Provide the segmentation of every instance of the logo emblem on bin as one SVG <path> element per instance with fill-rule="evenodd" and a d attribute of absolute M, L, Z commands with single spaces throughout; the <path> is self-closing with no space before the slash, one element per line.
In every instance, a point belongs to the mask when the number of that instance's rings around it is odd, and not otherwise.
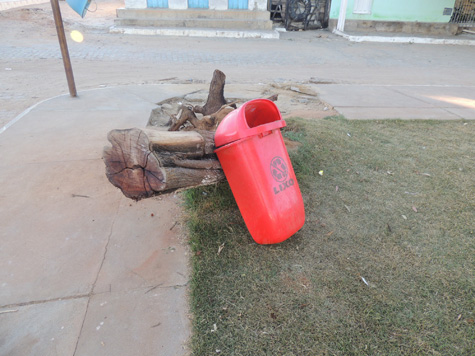
<path fill-rule="evenodd" d="M 277 156 L 272 159 L 270 166 L 271 173 L 273 178 L 278 182 L 282 182 L 286 180 L 288 176 L 288 169 L 283 158 Z"/>

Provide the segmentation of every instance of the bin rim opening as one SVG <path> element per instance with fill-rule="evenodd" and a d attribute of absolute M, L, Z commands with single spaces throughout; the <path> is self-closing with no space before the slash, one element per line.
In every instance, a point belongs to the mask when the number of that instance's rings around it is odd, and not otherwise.
<path fill-rule="evenodd" d="M 258 128 L 262 128 L 262 126 L 266 126 L 267 129 L 262 129 L 258 132 L 252 135 L 246 136 L 233 141 L 230 141 L 219 146 L 215 146 L 214 153 L 225 150 L 234 145 L 243 143 L 244 142 L 258 136 L 263 133 L 268 132 L 274 133 L 275 131 L 279 131 L 280 129 L 281 128 L 286 126 L 286 124 L 284 120 L 279 120 L 279 121 L 264 125 L 259 126 Z M 275 125 L 277 123 L 280 125 Z"/>
<path fill-rule="evenodd" d="M 220 148 L 249 139 L 262 133 L 272 131 L 279 130 L 287 125 L 284 120 L 279 120 L 272 122 L 255 127 L 248 130 L 246 135 L 230 140 L 224 142 L 216 143 L 216 137 L 215 140 L 215 147 L 216 149 Z"/>
<path fill-rule="evenodd" d="M 257 127 L 266 124 L 277 121 L 282 120 L 281 114 L 276 105 L 273 101 L 266 99 L 256 99 L 246 102 L 243 106 L 245 121 L 248 127 L 251 128 Z"/>
<path fill-rule="evenodd" d="M 255 99 L 247 102 L 237 109 L 230 112 L 220 123 L 216 131 L 214 140 L 216 148 L 241 140 L 247 137 L 258 135 L 264 132 L 279 129 L 286 126 L 286 122 L 283 120 L 279 110 L 273 101 L 266 99 Z"/>

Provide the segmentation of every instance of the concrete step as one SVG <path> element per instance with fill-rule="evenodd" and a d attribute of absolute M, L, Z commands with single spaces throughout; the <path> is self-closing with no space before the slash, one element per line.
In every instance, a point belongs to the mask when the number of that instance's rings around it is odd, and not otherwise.
<path fill-rule="evenodd" d="M 227 29 L 272 30 L 273 23 L 270 19 L 270 13 L 266 11 L 230 10 L 223 11 L 215 10 L 190 9 L 184 10 L 160 9 L 126 9 L 122 8 L 117 10 L 117 18 L 115 21 L 115 26 L 158 27 L 172 28 L 176 27 L 183 28 L 214 28 Z"/>
<path fill-rule="evenodd" d="M 210 28 L 233 29 L 271 30 L 272 30 L 272 21 L 252 20 L 242 20 L 220 19 L 147 19 L 125 18 L 120 18 L 114 21 L 116 26 L 150 27 L 163 27 L 172 28 L 176 27 L 187 28 Z"/>
<path fill-rule="evenodd" d="M 270 20 L 270 12 L 266 11 L 233 10 L 220 10 L 198 9 L 188 9 L 184 10 L 166 9 L 153 8 L 141 9 L 133 9 L 119 8 L 117 11 L 117 18 L 124 18 L 147 19 L 218 19 L 241 20 L 264 20 L 262 21 Z"/>

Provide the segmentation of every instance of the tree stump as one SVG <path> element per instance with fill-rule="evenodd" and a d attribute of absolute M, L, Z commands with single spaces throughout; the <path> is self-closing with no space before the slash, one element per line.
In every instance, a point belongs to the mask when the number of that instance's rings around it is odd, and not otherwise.
<path fill-rule="evenodd" d="M 196 113 L 201 113 L 203 116 L 210 115 L 218 111 L 221 107 L 227 103 L 224 95 L 224 91 L 225 81 L 226 77 L 224 73 L 219 70 L 215 70 L 211 81 L 210 86 L 208 98 L 206 104 L 203 106 L 195 106 L 192 110 Z"/>
<path fill-rule="evenodd" d="M 106 175 L 110 182 L 121 190 L 125 196 L 137 200 L 183 188 L 188 188 L 212 184 L 225 180 L 224 174 L 214 152 L 214 134 L 220 122 L 236 107 L 236 103 L 227 103 L 224 94 L 225 76 L 223 72 L 215 69 L 211 82 L 208 96 L 205 106 L 182 105 L 178 113 L 170 117 L 168 132 L 157 128 L 113 130 L 108 135 L 108 139 L 112 146 L 105 147 L 103 151 L 103 157 L 106 167 Z M 268 98 L 273 101 L 277 100 L 277 95 Z M 196 114 L 202 115 L 200 119 Z"/>

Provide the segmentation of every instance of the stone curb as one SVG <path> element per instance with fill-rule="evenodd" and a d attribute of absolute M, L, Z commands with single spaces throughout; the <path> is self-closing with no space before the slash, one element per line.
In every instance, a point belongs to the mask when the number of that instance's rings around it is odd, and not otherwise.
<path fill-rule="evenodd" d="M 176 36 L 197 37 L 210 37 L 233 38 L 250 38 L 273 39 L 279 39 L 279 32 L 274 30 L 270 31 L 255 31 L 235 30 L 231 30 L 204 28 L 201 29 L 197 28 L 169 28 L 147 27 L 136 27 L 116 26 L 112 26 L 109 31 L 110 33 L 121 34 L 146 35 Z"/>
<path fill-rule="evenodd" d="M 449 45 L 462 45 L 475 46 L 475 40 L 455 39 L 434 38 L 418 37 L 411 36 L 405 37 L 400 37 L 396 36 L 392 37 L 378 36 L 360 36 L 350 35 L 335 29 L 333 33 L 346 39 L 352 42 L 369 42 L 392 43 L 422 44 Z"/>

